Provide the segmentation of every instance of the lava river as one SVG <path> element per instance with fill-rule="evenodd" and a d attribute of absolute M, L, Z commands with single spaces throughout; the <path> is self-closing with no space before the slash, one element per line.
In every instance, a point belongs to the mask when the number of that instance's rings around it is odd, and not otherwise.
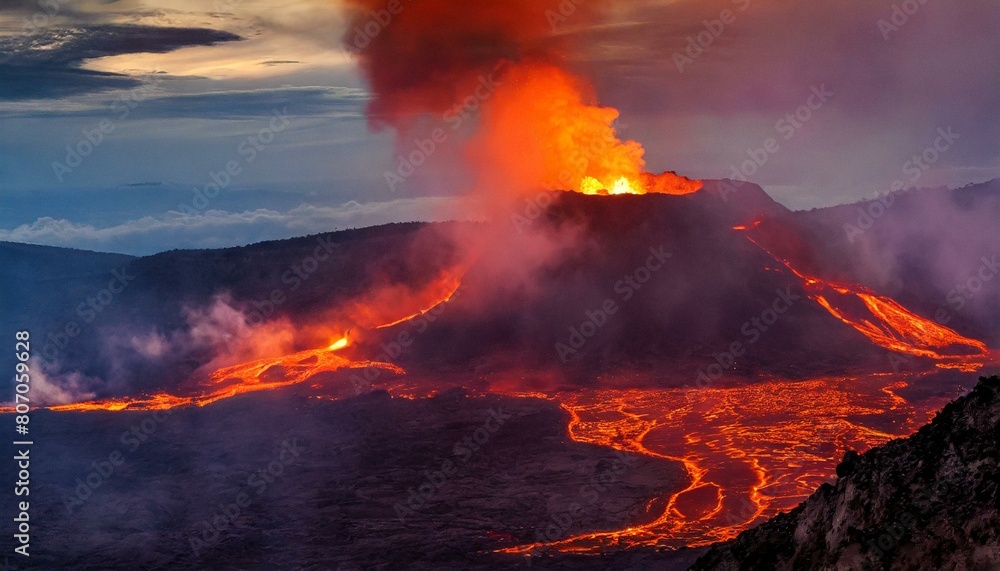
<path fill-rule="evenodd" d="M 648 501 L 646 522 L 619 530 L 585 534 L 549 543 L 531 543 L 502 549 L 505 553 L 536 554 L 547 550 L 582 553 L 598 553 L 610 550 L 637 547 L 679 548 L 700 546 L 735 537 L 739 532 L 781 511 L 793 508 L 823 483 L 831 480 L 838 460 L 847 449 L 863 451 L 897 437 L 909 435 L 933 416 L 951 397 L 940 396 L 913 404 L 896 393 L 910 382 L 899 376 L 874 375 L 862 378 L 841 377 L 806 380 L 768 379 L 735 388 L 603 390 L 559 393 L 552 396 L 572 416 L 568 431 L 574 440 L 684 463 L 690 482 L 683 490 Z"/>

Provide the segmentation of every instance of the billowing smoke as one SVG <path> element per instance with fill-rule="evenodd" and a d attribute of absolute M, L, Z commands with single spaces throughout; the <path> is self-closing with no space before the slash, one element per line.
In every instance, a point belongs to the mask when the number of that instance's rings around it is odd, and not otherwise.
<path fill-rule="evenodd" d="M 557 66 L 572 49 L 568 35 L 554 35 L 549 13 L 560 9 L 552 3 L 534 0 L 485 0 L 468 4 L 451 0 L 429 0 L 417 2 L 402 0 L 346 0 L 352 19 L 345 37 L 348 49 L 356 52 L 374 96 L 368 110 L 370 121 L 374 128 L 390 127 L 402 132 L 423 114 L 446 112 L 479 90 L 481 77 L 490 78 L 501 64 L 520 66 L 546 63 Z M 601 0 L 577 5 L 572 15 L 573 23 L 583 26 L 594 22 L 598 8 L 608 2 Z"/>
<path fill-rule="evenodd" d="M 430 137 L 435 149 L 448 137 L 463 139 L 451 152 L 460 154 L 463 165 L 473 170 L 475 188 L 490 199 L 546 188 L 598 193 L 693 192 L 701 185 L 670 174 L 656 178 L 644 174 L 644 150 L 637 142 L 620 140 L 615 131 L 616 109 L 599 106 L 590 83 L 569 69 L 581 35 L 571 32 L 597 24 L 609 1 L 551 2 L 532 0 L 489 0 L 466 3 L 444 0 L 412 2 L 397 0 L 346 0 L 353 18 L 344 39 L 348 49 L 356 53 L 374 95 L 367 112 L 373 129 L 390 128 L 397 132 L 401 162 L 405 162 L 416 138 Z M 424 162 L 417 147 L 417 162 Z"/>
<path fill-rule="evenodd" d="M 550 191 L 570 190 L 586 194 L 687 194 L 701 189 L 701 183 L 668 173 L 654 176 L 646 172 L 643 147 L 635 141 L 622 140 L 615 129 L 619 111 L 599 104 L 596 91 L 574 64 L 585 59 L 582 42 L 612 12 L 610 0 L 485 0 L 465 3 L 452 0 L 345 0 L 352 18 L 344 38 L 347 49 L 355 54 L 373 93 L 367 115 L 372 128 L 396 133 L 398 160 L 420 168 L 422 141 L 432 140 L 429 163 L 444 156 L 472 174 L 472 195 L 483 203 L 492 221 L 462 245 L 474 263 L 462 281 L 464 294 L 452 314 L 442 319 L 460 330 L 482 319 L 489 338 L 470 340 L 468 349 L 456 348 L 444 361 L 461 361 L 495 345 L 529 344 L 539 328 L 575 320 L 584 309 L 580 295 L 551 295 L 571 291 L 566 279 L 584 260 L 623 259 L 622 251 L 607 252 L 589 237 L 588 221 L 570 212 L 549 216 L 550 207 L 571 196 Z M 464 189 L 448 189 L 448 179 L 431 181 L 438 193 Z M 435 350 L 454 346 L 444 333 Z M 598 278 L 590 290 L 603 292 L 606 284 Z M 520 308 L 526 315 L 508 313 L 509 308 Z M 434 347 L 433 333 L 422 340 Z M 646 258 L 649 243 L 638 248 Z"/>

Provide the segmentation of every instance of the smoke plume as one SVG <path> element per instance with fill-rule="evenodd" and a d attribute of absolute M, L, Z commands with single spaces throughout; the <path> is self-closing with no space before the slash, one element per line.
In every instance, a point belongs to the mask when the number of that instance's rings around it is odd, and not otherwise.
<path fill-rule="evenodd" d="M 697 190 L 701 185 L 669 174 L 654 178 L 644 173 L 644 150 L 637 142 L 619 140 L 614 128 L 618 110 L 599 106 L 589 81 L 573 72 L 567 62 L 578 56 L 580 34 L 572 33 L 598 23 L 609 1 L 569 2 L 540 2 L 536 0 L 485 0 L 467 4 L 448 0 L 430 0 L 410 3 L 398 0 L 346 0 L 352 19 L 344 39 L 348 49 L 356 53 L 374 96 L 367 109 L 371 128 L 396 131 L 403 160 L 414 138 L 433 131 L 433 118 L 441 118 L 440 139 L 444 139 L 451 127 L 462 140 L 460 152 L 465 166 L 473 168 L 475 188 L 491 198 L 545 188 L 581 191 L 590 194 L 664 192 L 681 194 Z"/>

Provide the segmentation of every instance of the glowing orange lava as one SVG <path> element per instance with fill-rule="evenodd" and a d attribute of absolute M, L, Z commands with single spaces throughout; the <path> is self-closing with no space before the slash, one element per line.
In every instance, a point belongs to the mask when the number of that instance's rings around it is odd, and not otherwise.
<path fill-rule="evenodd" d="M 881 295 L 861 285 L 837 283 L 806 275 L 793 267 L 789 261 L 776 255 L 748 235 L 749 240 L 782 264 L 803 282 L 809 298 L 815 301 L 834 317 L 858 331 L 876 345 L 891 351 L 940 361 L 939 366 L 967 371 L 977 371 L 989 354 L 989 348 L 980 341 L 968 338 L 949 328 L 915 314 L 891 298 Z"/>
<path fill-rule="evenodd" d="M 347 369 L 379 369 L 398 375 L 405 375 L 404 369 L 390 363 L 367 360 L 356 360 L 336 354 L 350 346 L 350 337 L 346 334 L 324 348 L 303 351 L 275 358 L 264 358 L 219 369 L 211 373 L 205 383 L 196 390 L 187 395 L 174 395 L 165 393 L 129 398 L 115 398 L 53 406 L 52 411 L 81 411 L 162 410 L 180 406 L 203 406 L 241 394 L 265 390 L 271 390 L 302 383 L 322 373 L 329 373 Z M 460 284 L 459 279 L 446 277 L 436 282 L 414 297 L 405 298 L 399 289 L 386 290 L 380 297 L 394 301 L 396 305 L 401 305 L 400 299 L 406 299 L 405 305 L 412 306 L 417 303 L 429 305 L 429 309 L 420 310 L 408 316 L 374 328 L 389 327 L 418 317 L 453 298 Z M 385 309 L 358 309 L 362 304 L 354 304 L 354 311 L 368 318 L 387 313 Z M 444 297 L 433 302 L 426 302 L 428 292 L 433 293 L 443 289 Z M 10 412 L 9 407 L 2 407 L 0 412 Z"/>
<path fill-rule="evenodd" d="M 262 359 L 221 369 L 211 374 L 204 390 L 195 394 L 184 396 L 161 394 L 144 397 L 102 400 L 55 406 L 50 408 L 55 411 L 134 410 L 159 410 L 188 405 L 203 406 L 241 394 L 265 390 L 271 390 L 304 382 L 320 373 L 348 369 L 375 368 L 402 375 L 406 372 L 393 364 L 373 361 L 356 361 L 334 354 L 336 349 L 330 348 L 303 351 L 275 359 Z M 341 339 L 333 345 L 346 345 L 346 339 Z"/>
<path fill-rule="evenodd" d="M 346 335 L 338 340 L 332 343 L 328 348 L 328 350 L 333 351 L 337 351 L 341 349 L 346 348 L 349 344 L 349 339 Z"/>
<path fill-rule="evenodd" d="M 622 194 L 644 194 L 645 190 L 639 182 L 625 177 L 618 177 L 612 184 L 604 183 L 593 177 L 587 176 L 582 179 L 579 189 L 581 193 L 594 195 L 597 194 L 609 194 L 613 195 Z"/>
<path fill-rule="evenodd" d="M 593 554 L 619 549 L 642 547 L 674 548 L 699 546 L 733 538 L 745 529 L 801 502 L 824 482 L 831 481 L 836 463 L 847 448 L 862 451 L 913 431 L 928 420 L 947 398 L 912 404 L 895 393 L 909 384 L 905 379 L 887 384 L 878 375 L 865 378 L 834 378 L 797 381 L 774 379 L 734 388 L 676 389 L 633 389 L 559 393 L 553 396 L 570 415 L 569 433 L 573 440 L 680 462 L 688 472 L 689 482 L 682 490 L 647 502 L 647 522 L 622 529 L 583 534 L 552 542 L 524 544 L 499 550 L 505 553 L 529 555 L 548 551 Z"/>
<path fill-rule="evenodd" d="M 656 194 L 684 195 L 696 192 L 703 187 L 702 181 L 688 179 L 670 172 L 666 172 L 659 175 L 655 175 L 648 173 L 641 173 L 637 179 L 623 176 L 605 178 L 603 181 L 591 176 L 585 176 L 579 184 L 578 191 L 587 195 Z"/>
<path fill-rule="evenodd" d="M 513 396 L 551 399 L 569 413 L 568 433 L 572 440 L 680 463 L 688 480 L 664 496 L 648 499 L 642 520 L 623 529 L 586 533 L 551 542 L 516 545 L 499 551 L 527 556 L 549 550 L 587 554 L 637 547 L 677 548 L 701 546 L 733 538 L 743 530 L 797 504 L 833 476 L 837 462 L 846 449 L 863 451 L 896 437 L 905 436 L 923 424 L 950 398 L 944 395 L 913 403 L 899 395 L 913 381 L 912 377 L 874 374 L 864 377 L 844 377 L 804 380 L 756 379 L 738 387 L 691 389 L 686 388 L 598 389 L 549 394 L 495 391 Z M 803 281 L 811 299 L 882 348 L 937 360 L 941 366 L 965 368 L 987 354 L 987 346 L 914 314 L 895 301 L 861 286 L 829 282 L 805 275 L 775 256 L 786 268 Z M 402 376 L 406 371 L 390 363 L 350 358 L 351 338 L 346 334 L 323 347 L 274 358 L 264 358 L 218 369 L 190 394 L 166 394 L 102 400 L 51 407 L 56 411 L 160 410 L 180 406 L 204 406 L 237 395 L 318 381 L 317 374 L 369 367 Z M 460 284 L 458 279 L 441 279 L 427 292 L 414 297 L 410 291 L 388 290 L 376 299 L 392 307 L 357 304 L 355 310 L 372 329 L 388 327 L 413 319 L 454 298 Z M 383 386 L 401 398 L 425 398 L 444 388 L 426 380 L 390 379 Z M 335 393 L 313 395 L 317 398 L 338 398 Z"/>
<path fill-rule="evenodd" d="M 457 278 L 446 280 L 440 285 L 443 289 L 443 298 L 440 294 L 437 300 L 427 307 L 400 319 L 391 322 L 376 326 L 375 329 L 383 329 L 391 327 L 413 320 L 422 316 L 444 304 L 452 300 L 461 284 L 461 280 Z"/>

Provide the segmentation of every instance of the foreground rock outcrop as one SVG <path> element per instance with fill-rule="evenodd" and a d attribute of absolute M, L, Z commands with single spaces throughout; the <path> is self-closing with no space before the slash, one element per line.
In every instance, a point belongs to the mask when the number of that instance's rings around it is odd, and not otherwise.
<path fill-rule="evenodd" d="M 1000 569 L 1000 381 L 999 377 L 983 378 L 973 392 L 947 405 L 929 424 L 910 437 L 889 442 L 862 455 L 849 452 L 837 469 L 838 479 L 834 485 L 825 484 L 797 508 L 708 551 L 692 568 L 697 570 L 804 569 L 841 570 L 872 569 L 954 569 L 963 570 Z"/>

